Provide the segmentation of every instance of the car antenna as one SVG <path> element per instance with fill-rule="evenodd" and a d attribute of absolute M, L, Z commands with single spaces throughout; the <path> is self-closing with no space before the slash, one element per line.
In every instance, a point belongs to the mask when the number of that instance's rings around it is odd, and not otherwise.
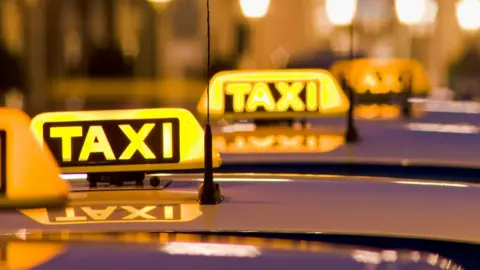
<path fill-rule="evenodd" d="M 207 205 L 215 205 L 222 202 L 223 198 L 219 184 L 214 182 L 213 171 L 213 139 L 210 121 L 210 96 L 211 58 L 211 38 L 210 29 L 211 31 L 210 22 L 210 0 L 206 0 L 207 29 L 207 83 L 206 97 L 207 99 L 207 113 L 204 140 L 204 179 L 202 184 L 200 187 L 198 200 L 200 204 Z"/>
<path fill-rule="evenodd" d="M 350 104 L 349 109 L 347 115 L 347 128 L 345 134 L 345 142 L 351 144 L 357 143 L 360 139 L 355 123 L 354 111 L 355 111 L 355 91 L 351 83 L 348 82 L 347 78 L 345 73 L 342 82 L 344 90 L 348 89 L 348 97 Z M 354 39 L 355 37 L 355 18 L 351 23 L 349 28 L 350 40 L 350 49 L 349 60 L 352 61 L 356 58 L 355 55 Z M 351 73 L 349 69 L 347 73 Z"/>

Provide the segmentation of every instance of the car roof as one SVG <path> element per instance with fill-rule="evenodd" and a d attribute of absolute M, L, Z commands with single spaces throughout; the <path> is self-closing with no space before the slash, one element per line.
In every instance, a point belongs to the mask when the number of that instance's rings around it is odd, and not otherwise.
<path fill-rule="evenodd" d="M 141 262 L 142 266 L 156 266 L 161 265 L 167 268 L 173 267 L 177 269 L 191 269 L 193 264 L 200 269 L 216 269 L 222 266 L 231 269 L 264 269 L 271 265 L 278 269 L 291 269 L 299 266 L 303 269 L 317 269 L 319 265 L 324 266 L 332 266 L 336 269 L 364 269 L 372 265 L 395 267 L 403 269 L 446 269 L 442 266 L 449 266 L 448 269 L 457 270 L 462 269 L 455 258 L 447 258 L 437 254 L 410 250 L 382 250 L 352 246 L 334 245 L 321 242 L 296 241 L 277 239 L 227 237 L 216 236 L 211 240 L 203 238 L 199 241 L 195 238 L 199 235 L 171 234 L 152 234 L 143 236 L 156 236 L 156 241 L 149 241 L 144 239 L 140 243 L 135 241 L 139 235 L 127 234 L 121 234 L 116 240 L 106 240 L 89 242 L 85 240 L 66 243 L 59 241 L 11 241 L 1 242 L 4 249 L 8 255 L 3 258 L 4 262 L 13 269 L 22 269 L 39 267 L 43 269 L 96 269 L 100 265 L 117 269 L 131 269 Z M 32 254 L 27 261 L 22 259 L 26 252 Z"/>
<path fill-rule="evenodd" d="M 163 180 L 175 180 L 162 190 L 151 190 L 147 188 L 123 187 L 116 191 L 109 188 L 99 188 L 95 191 L 89 190 L 85 181 L 74 181 L 70 206 L 83 221 L 71 223 L 54 220 L 66 213 L 64 209 L 52 210 L 39 209 L 23 212 L 1 212 L 0 217 L 4 221 L 0 226 L 1 231 L 14 231 L 20 228 L 30 231 L 107 231 L 217 231 L 240 232 L 245 231 L 311 233 L 327 233 L 349 235 L 400 237 L 479 243 L 477 210 L 480 203 L 480 190 L 478 185 L 431 181 L 421 182 L 410 179 L 398 179 L 371 177 L 353 177 L 318 175 L 254 174 L 219 174 L 215 177 L 221 184 L 225 198 L 221 204 L 213 206 L 200 206 L 197 201 L 198 186 L 203 175 L 189 174 L 187 175 L 163 176 Z M 126 218 L 129 209 L 142 209 L 153 215 L 153 219 Z M 111 215 L 101 223 L 98 219 L 108 207 Z M 172 219 L 165 218 L 167 206 Z M 164 209 L 160 219 L 158 208 Z M 96 215 L 97 220 L 92 220 L 91 215 Z M 90 216 L 84 212 L 87 206 Z"/>

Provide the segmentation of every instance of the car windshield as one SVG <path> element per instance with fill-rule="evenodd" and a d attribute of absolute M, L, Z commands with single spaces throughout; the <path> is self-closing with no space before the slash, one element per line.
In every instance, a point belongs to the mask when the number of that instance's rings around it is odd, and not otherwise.
<path fill-rule="evenodd" d="M 184 173 L 195 173 L 195 186 L 203 180 L 204 164 L 218 169 L 218 177 L 226 182 L 236 182 L 236 174 L 249 173 L 251 182 L 268 180 L 272 182 L 293 181 L 301 176 L 318 179 L 319 175 L 367 177 L 400 178 L 416 185 L 443 185 L 476 185 L 480 168 L 480 53 L 480 0 L 194 0 L 0 0 L 0 106 L 24 110 L 32 119 L 31 131 L 53 154 L 64 180 L 71 182 L 76 198 L 95 187 L 102 191 L 151 190 L 143 184 L 145 173 L 152 186 L 160 190 L 177 189 L 197 194 L 197 187 L 179 185 L 192 179 Z M 9 168 L 8 128 L 0 127 L 1 174 L 10 177 L 3 167 Z M 9 190 L 1 180 L 0 195 Z M 126 115 L 136 120 L 124 124 Z M 202 134 L 212 128 L 212 138 Z M 125 186 L 123 182 L 132 180 L 135 184 Z M 211 156 L 213 165 L 203 159 Z M 268 179 L 258 175 L 269 174 Z"/>

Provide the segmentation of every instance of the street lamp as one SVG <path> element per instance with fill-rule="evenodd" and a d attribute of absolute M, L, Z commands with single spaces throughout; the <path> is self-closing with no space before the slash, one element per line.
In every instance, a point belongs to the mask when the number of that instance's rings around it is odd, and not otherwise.
<path fill-rule="evenodd" d="M 155 9 L 159 10 L 163 10 L 166 6 L 166 5 L 172 1 L 173 0 L 147 0 Z"/>
<path fill-rule="evenodd" d="M 239 3 L 241 11 L 245 20 L 240 22 L 239 23 L 237 31 L 239 31 L 237 37 L 241 43 L 239 43 L 238 51 L 234 54 L 240 59 L 240 68 L 245 68 L 246 63 L 249 69 L 248 63 L 252 55 L 253 39 L 255 27 L 254 23 L 258 20 L 266 16 L 268 12 L 270 6 L 271 0 L 239 0 Z"/>
<path fill-rule="evenodd" d="M 407 25 L 415 25 L 419 24 L 422 20 L 426 12 L 427 8 L 427 0 L 395 0 L 395 7 L 396 13 L 400 23 Z"/>
<path fill-rule="evenodd" d="M 433 0 L 395 0 L 395 9 L 397 17 L 400 23 L 409 27 L 410 35 L 410 55 L 413 56 L 413 49 L 415 41 L 412 31 L 415 26 L 423 24 L 430 24 L 434 22 L 436 16 L 436 12 L 438 7 L 436 2 Z M 409 101 L 412 94 L 413 80 L 413 73 L 410 71 L 404 79 L 404 96 L 402 102 L 402 114 L 405 119 L 409 119 L 411 116 L 411 105 Z"/>
<path fill-rule="evenodd" d="M 244 16 L 248 18 L 262 18 L 267 14 L 270 4 L 270 0 L 240 0 L 240 4 L 241 10 Z"/>
<path fill-rule="evenodd" d="M 480 0 L 461 0 L 456 3 L 456 14 L 459 25 L 463 30 L 471 31 L 475 31 L 480 29 Z"/>
<path fill-rule="evenodd" d="M 357 0 L 326 0 L 326 7 L 327 15 L 332 24 L 336 26 L 349 26 L 350 36 L 350 60 L 354 60 L 354 23 L 357 6 Z M 347 125 L 345 135 L 345 141 L 348 143 L 355 143 L 360 139 L 354 121 L 355 99 L 355 95 L 354 90 L 348 82 L 347 78 L 349 71 L 345 70 L 340 82 L 343 89 L 348 92 L 348 96 L 350 105 L 347 115 Z"/>
<path fill-rule="evenodd" d="M 346 26 L 351 25 L 354 19 L 356 11 L 357 4 L 357 0 L 326 0 L 326 7 L 327 15 L 330 21 L 333 25 L 340 26 Z"/>

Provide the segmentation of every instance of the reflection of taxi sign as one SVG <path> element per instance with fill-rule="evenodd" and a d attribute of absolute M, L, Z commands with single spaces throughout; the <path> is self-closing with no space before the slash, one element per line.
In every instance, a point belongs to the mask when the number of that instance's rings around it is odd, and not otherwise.
<path fill-rule="evenodd" d="M 50 151 L 42 151 L 40 145 L 29 128 L 30 120 L 26 114 L 21 111 L 13 109 L 0 108 L 0 115 L 2 115 L 0 121 L 0 208 L 22 208 L 35 207 L 58 206 L 65 204 L 70 189 L 69 184 L 61 179 L 59 175 L 60 171 Z"/>
<path fill-rule="evenodd" d="M 324 153 L 331 152 L 344 144 L 344 136 L 340 134 L 328 134 L 302 133 L 301 131 L 285 132 L 273 129 L 271 130 L 265 130 L 262 132 L 225 134 L 214 136 L 213 141 L 214 146 L 222 153 L 309 153 L 307 152 Z"/>
<path fill-rule="evenodd" d="M 202 213 L 198 204 L 165 204 L 163 205 L 96 205 L 92 206 L 88 205 L 75 205 L 62 209 L 42 209 L 22 210 L 21 212 L 39 223 L 46 225 L 85 224 L 104 223 L 129 223 L 162 222 L 189 222 L 199 217 Z"/>
<path fill-rule="evenodd" d="M 212 117 L 221 118 L 265 118 L 331 115 L 343 114 L 347 111 L 349 104 L 343 92 L 334 78 L 329 72 L 321 69 L 301 70 L 292 69 L 290 70 L 274 70 L 240 71 L 221 72 L 215 75 L 210 82 L 210 112 Z M 207 96 L 205 91 L 197 107 L 198 112 L 204 116 L 207 112 Z"/>
<path fill-rule="evenodd" d="M 134 171 L 148 171 L 198 169 L 204 167 L 203 130 L 191 113 L 183 109 L 139 109 L 132 110 L 91 111 L 75 112 L 60 112 L 40 114 L 33 119 L 31 126 L 40 140 L 42 138 L 55 157 L 64 173 L 74 173 L 83 172 L 88 173 Z M 214 153 L 214 166 L 218 167 L 221 163 L 219 153 Z"/>
<path fill-rule="evenodd" d="M 425 71 L 423 67 L 418 61 L 411 59 L 374 59 L 366 58 L 364 59 L 357 59 L 349 61 L 340 61 L 334 64 L 331 69 L 332 74 L 340 81 L 346 79 L 347 83 L 359 94 L 387 94 L 391 93 L 398 94 L 404 92 L 407 87 L 411 88 L 412 94 L 420 95 L 424 95 L 428 93 L 431 87 Z"/>

